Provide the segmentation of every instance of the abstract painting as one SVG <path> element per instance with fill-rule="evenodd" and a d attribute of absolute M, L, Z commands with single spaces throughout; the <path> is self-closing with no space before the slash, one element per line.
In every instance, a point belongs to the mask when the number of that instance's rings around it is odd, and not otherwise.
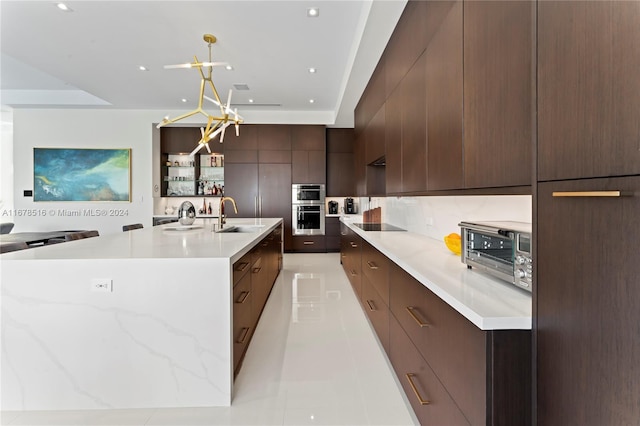
<path fill-rule="evenodd" d="M 81 149 L 59 148 L 34 148 L 34 201 L 131 201 L 131 149 Z"/>

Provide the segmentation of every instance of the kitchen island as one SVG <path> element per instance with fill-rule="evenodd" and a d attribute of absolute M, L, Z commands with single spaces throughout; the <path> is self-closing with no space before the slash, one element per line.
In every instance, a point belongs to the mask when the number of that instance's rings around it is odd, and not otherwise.
<path fill-rule="evenodd" d="M 180 227 L 175 223 L 3 254 L 1 275 L 2 315 L 1 403 L 3 410 L 97 409 L 160 407 L 229 406 L 233 395 L 233 364 L 232 323 L 233 265 L 281 224 L 283 219 L 229 219 L 227 226 L 238 226 L 242 232 L 217 233 L 211 232 L 215 219 L 197 220 L 193 227 Z"/>

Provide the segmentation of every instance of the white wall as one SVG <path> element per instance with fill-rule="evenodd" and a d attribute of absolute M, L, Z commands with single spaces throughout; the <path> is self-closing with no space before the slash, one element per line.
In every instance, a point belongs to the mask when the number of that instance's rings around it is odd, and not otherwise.
<path fill-rule="evenodd" d="M 14 210 L 0 212 L 3 222 L 12 221 L 16 224 L 13 232 L 44 230 L 97 229 L 101 235 L 122 231 L 122 225 L 132 223 L 143 223 L 144 227 L 152 225 L 153 202 L 152 197 L 152 138 L 153 124 L 163 117 L 163 111 L 76 109 L 15 109 L 13 113 L 13 152 Z M 34 202 L 32 197 L 23 197 L 23 190 L 33 190 L 33 147 L 82 148 L 132 148 L 132 202 Z M 107 211 L 107 216 L 101 217 L 84 215 L 85 209 L 99 209 Z M 58 212 L 62 210 L 79 212 L 81 216 L 63 216 Z M 109 209 L 117 209 L 127 216 L 109 216 Z M 2 167 L 3 180 L 8 172 Z M 13 215 L 7 218 L 7 212 Z"/>
<path fill-rule="evenodd" d="M 2 173 L 0 176 L 0 222 L 11 222 L 12 218 L 2 214 L 9 212 L 13 209 L 13 119 L 13 115 L 12 111 L 7 111 L 3 110 L 0 114 L 0 123 L 1 127 L 0 142 L 0 169 Z"/>

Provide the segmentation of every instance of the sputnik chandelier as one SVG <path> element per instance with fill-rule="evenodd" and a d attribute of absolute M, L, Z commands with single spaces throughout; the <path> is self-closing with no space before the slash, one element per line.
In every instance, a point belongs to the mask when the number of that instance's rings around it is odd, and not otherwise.
<path fill-rule="evenodd" d="M 164 69 L 185 68 L 197 68 L 201 76 L 198 105 L 196 109 L 171 119 L 168 117 L 163 118 L 162 122 L 157 125 L 157 128 L 174 123 L 197 114 L 203 114 L 207 119 L 206 127 L 201 127 L 201 138 L 198 142 L 196 148 L 189 154 L 192 156 L 205 146 L 210 154 L 211 152 L 209 142 L 213 140 L 217 135 L 220 135 L 219 142 L 223 142 L 226 128 L 231 124 L 235 124 L 236 136 L 239 136 L 239 125 L 243 122 L 243 118 L 237 113 L 237 108 L 233 110 L 230 108 L 232 92 L 230 89 L 228 96 L 226 105 L 222 103 L 212 79 L 212 70 L 214 66 L 223 66 L 228 64 L 224 62 L 212 62 L 211 57 L 211 45 L 216 42 L 216 37 L 210 34 L 204 34 L 203 39 L 208 44 L 209 54 L 209 62 L 199 62 L 198 58 L 194 54 L 194 62 L 175 65 L 166 65 Z M 220 108 L 220 115 L 216 116 L 207 113 L 203 108 L 203 104 L 204 100 L 208 100 Z M 213 94 L 213 98 L 205 95 L 205 87 L 209 84 Z M 206 75 L 203 69 L 204 67 L 208 69 Z"/>

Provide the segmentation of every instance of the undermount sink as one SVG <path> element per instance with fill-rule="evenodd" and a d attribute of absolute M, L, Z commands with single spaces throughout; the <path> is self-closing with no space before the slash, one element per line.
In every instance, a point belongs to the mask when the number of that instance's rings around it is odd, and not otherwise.
<path fill-rule="evenodd" d="M 264 225 L 229 225 L 215 232 L 220 233 L 252 233 L 257 232 L 264 228 Z"/>

